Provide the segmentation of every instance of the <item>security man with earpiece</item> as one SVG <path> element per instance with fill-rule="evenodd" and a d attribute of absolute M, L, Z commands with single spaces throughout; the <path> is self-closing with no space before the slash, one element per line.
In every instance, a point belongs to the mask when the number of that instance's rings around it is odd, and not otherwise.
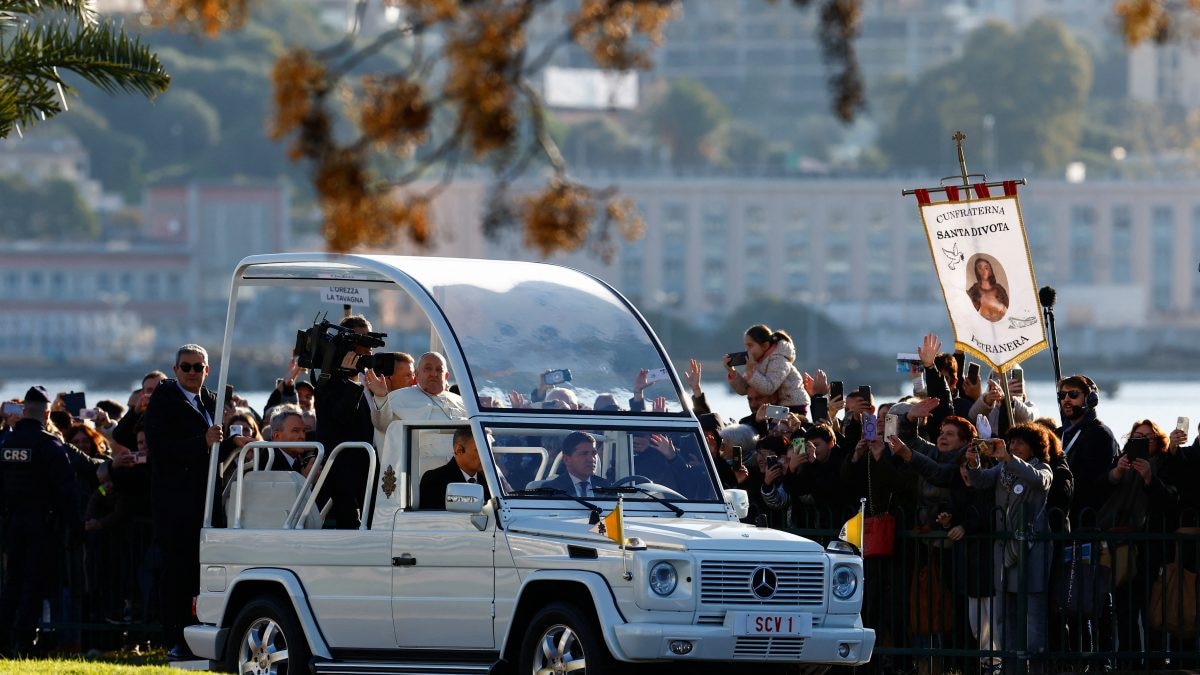
<path fill-rule="evenodd" d="M 1119 452 L 1119 446 L 1112 431 L 1097 418 L 1096 410 L 1099 400 L 1099 389 L 1090 378 L 1078 374 L 1065 377 L 1058 383 L 1057 394 L 1063 426 L 1055 432 L 1060 438 L 1074 481 L 1074 491 L 1070 511 L 1070 517 L 1073 528 L 1079 528 L 1081 524 L 1091 527 L 1095 526 L 1097 513 L 1107 499 L 1111 490 L 1108 478 L 1108 472 Z"/>
<path fill-rule="evenodd" d="M 11 434 L 0 447 L 0 507 L 3 511 L 4 548 L 7 559 L 0 603 L 0 646 L 7 655 L 33 653 L 43 601 L 53 591 L 58 564 L 56 558 L 62 547 L 65 528 L 79 528 L 78 492 L 67 451 L 57 437 L 45 431 L 52 401 L 44 387 L 36 386 L 29 389 L 24 398 L 23 416 Z"/>

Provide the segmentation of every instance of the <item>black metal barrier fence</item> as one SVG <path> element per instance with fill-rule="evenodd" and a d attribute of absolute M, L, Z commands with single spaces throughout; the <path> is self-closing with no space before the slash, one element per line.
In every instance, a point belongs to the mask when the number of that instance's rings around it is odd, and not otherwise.
<path fill-rule="evenodd" d="M 21 584 L 39 584 L 45 593 L 39 626 L 38 651 L 45 653 L 56 651 L 72 653 L 94 650 L 104 651 L 160 643 L 161 631 L 158 621 L 157 583 L 160 575 L 171 572 L 162 569 L 161 556 L 152 538 L 152 527 L 148 517 L 133 517 L 100 529 L 84 530 L 75 535 L 64 535 L 61 547 L 54 547 L 60 554 L 39 579 L 19 580 Z"/>
<path fill-rule="evenodd" d="M 1129 670 L 1200 668 L 1200 642 L 1197 638 L 1197 574 L 1200 560 L 1199 514 L 1185 513 L 1168 523 L 1149 523 L 1145 531 L 1116 533 L 1088 530 L 1037 532 L 984 531 L 953 541 L 943 529 L 924 532 L 897 527 L 893 556 L 865 560 L 863 621 L 878 632 L 874 659 L 861 671 L 887 673 L 988 672 L 1055 672 L 1112 667 Z M 43 645 L 65 651 L 114 648 L 159 641 L 156 583 L 163 570 L 147 518 L 132 518 L 113 528 L 82 533 L 82 541 L 64 541 L 58 567 L 42 579 L 48 596 L 41 626 Z M 843 520 L 818 507 L 799 507 L 791 531 L 825 544 L 837 535 Z M 894 508 L 898 523 L 911 522 L 906 513 Z M 1049 523 L 1063 523 L 1062 514 L 1050 513 Z M 998 583 L 1014 592 L 997 593 Z M 997 522 L 982 514 L 977 522 Z"/>
<path fill-rule="evenodd" d="M 1053 673 L 1090 670 L 1184 670 L 1200 668 L 1200 642 L 1197 637 L 1197 576 L 1200 542 L 1197 513 L 1188 512 L 1150 523 L 1139 532 L 1105 532 L 1084 528 L 1040 532 L 985 530 L 954 541 L 946 529 L 905 529 L 903 524 L 912 522 L 902 510 L 893 508 L 897 523 L 893 555 L 865 560 L 863 621 L 877 633 L 873 662 L 858 671 L 884 673 Z M 817 507 L 801 507 L 792 514 L 801 520 L 788 530 L 825 544 L 838 535 L 842 520 Z M 1001 523 L 991 514 L 975 514 L 974 522 Z M 1066 523 L 1062 513 L 1048 513 L 1049 523 Z"/>

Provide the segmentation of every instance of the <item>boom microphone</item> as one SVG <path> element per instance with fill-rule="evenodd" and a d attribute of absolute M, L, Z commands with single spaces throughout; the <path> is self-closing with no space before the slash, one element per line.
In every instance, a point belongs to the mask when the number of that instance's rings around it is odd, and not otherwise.
<path fill-rule="evenodd" d="M 1053 308 L 1056 300 L 1056 290 L 1052 287 L 1046 286 L 1039 289 L 1039 298 L 1041 305 L 1045 308 Z"/>

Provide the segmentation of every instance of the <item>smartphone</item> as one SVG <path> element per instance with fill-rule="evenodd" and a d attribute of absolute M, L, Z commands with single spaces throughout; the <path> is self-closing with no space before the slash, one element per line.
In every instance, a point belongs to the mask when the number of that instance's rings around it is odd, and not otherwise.
<path fill-rule="evenodd" d="M 559 369 L 547 372 L 543 377 L 543 381 L 549 385 L 555 385 L 570 381 L 572 378 L 570 369 Z"/>
<path fill-rule="evenodd" d="M 96 409 L 92 408 L 85 408 L 80 411 L 79 417 L 83 420 L 92 420 L 96 419 Z"/>
<path fill-rule="evenodd" d="M 86 408 L 86 395 L 82 392 L 72 392 L 74 391 L 62 395 L 62 401 L 66 410 L 73 416 L 78 417 L 83 409 Z"/>
<path fill-rule="evenodd" d="M 244 431 L 244 427 L 241 423 L 230 424 L 229 428 L 231 436 L 242 436 Z"/>
<path fill-rule="evenodd" d="M 1180 416 L 1177 420 L 1177 424 L 1176 429 L 1181 431 L 1188 432 L 1190 428 L 1190 422 L 1189 418 L 1184 416 Z"/>
<path fill-rule="evenodd" d="M 866 400 L 870 401 L 872 397 L 872 393 L 870 385 L 862 385 L 858 387 L 858 391 Z"/>
<path fill-rule="evenodd" d="M 134 456 L 134 464 L 143 464 L 147 463 L 147 453 L 143 451 L 133 452 Z"/>
<path fill-rule="evenodd" d="M 656 368 L 654 369 L 648 369 L 646 376 L 646 383 L 649 384 L 662 380 L 668 379 L 668 373 L 666 368 Z"/>
<path fill-rule="evenodd" d="M 868 441 L 875 441 L 878 437 L 878 424 L 877 415 L 870 413 L 864 413 L 862 417 L 862 437 Z"/>
<path fill-rule="evenodd" d="M 1129 461 L 1132 462 L 1137 459 L 1148 459 L 1149 455 L 1149 438 L 1129 438 L 1126 443 L 1125 449 L 1125 453 Z"/>
<path fill-rule="evenodd" d="M 1013 384 L 1019 383 L 1023 388 L 1024 382 L 1024 378 L 1023 369 L 1015 368 L 1010 371 L 1009 378 L 1010 383 Z"/>
<path fill-rule="evenodd" d="M 732 462 L 735 467 L 740 465 L 744 463 L 744 454 L 742 446 L 732 446 Z"/>
<path fill-rule="evenodd" d="M 982 456 L 991 457 L 990 443 L 987 440 L 981 439 L 975 439 L 972 444 L 977 452 Z"/>
<path fill-rule="evenodd" d="M 741 366 L 746 364 L 748 360 L 748 352 L 744 351 L 739 352 L 734 352 L 726 355 L 729 359 L 729 366 Z"/>
<path fill-rule="evenodd" d="M 975 383 L 980 381 L 980 364 L 973 362 L 967 365 L 966 377 L 968 381 Z"/>
<path fill-rule="evenodd" d="M 781 462 L 779 457 L 775 454 L 769 454 L 766 458 L 766 465 L 768 469 L 775 466 L 779 466 Z"/>
<path fill-rule="evenodd" d="M 898 430 L 899 416 L 890 414 L 885 417 L 884 428 L 884 436 L 885 440 L 893 436 L 898 436 Z"/>
<path fill-rule="evenodd" d="M 22 403 L 12 402 L 3 402 L 2 413 L 4 415 L 23 415 L 24 408 Z"/>
<path fill-rule="evenodd" d="M 228 383 L 225 387 L 225 405 L 228 406 L 233 405 L 234 391 L 234 386 Z"/>
<path fill-rule="evenodd" d="M 897 363 L 896 370 L 900 373 L 907 373 L 912 365 L 921 366 L 922 364 L 919 355 L 915 353 L 897 353 Z"/>
<path fill-rule="evenodd" d="M 814 423 L 828 418 L 829 404 L 829 399 L 823 396 L 814 396 L 811 401 L 810 410 L 812 417 Z"/>
<path fill-rule="evenodd" d="M 790 412 L 787 406 L 769 405 L 767 406 L 766 415 L 767 419 L 774 420 L 782 420 L 787 418 Z"/>
<path fill-rule="evenodd" d="M 791 441 L 791 450 L 797 455 L 803 455 L 807 454 L 807 440 L 801 436 L 796 438 Z"/>
<path fill-rule="evenodd" d="M 844 387 L 842 381 L 831 381 L 829 395 L 830 399 L 844 396 Z"/>

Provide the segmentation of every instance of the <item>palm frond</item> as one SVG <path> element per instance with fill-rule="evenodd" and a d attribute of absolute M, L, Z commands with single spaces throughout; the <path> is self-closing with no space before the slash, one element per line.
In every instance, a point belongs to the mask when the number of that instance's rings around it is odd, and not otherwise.
<path fill-rule="evenodd" d="M 5 138 L 13 131 L 16 125 L 27 128 L 56 115 L 64 110 L 63 100 L 56 86 L 47 82 L 35 82 L 15 83 L 8 80 L 0 89 L 0 138 Z"/>
<path fill-rule="evenodd" d="M 67 87 L 55 69 L 72 71 L 107 93 L 136 92 L 151 98 L 168 89 L 170 77 L 156 55 L 137 37 L 131 37 L 123 30 L 106 21 L 94 26 L 76 28 L 63 20 L 54 23 L 18 29 L 5 43 L 0 43 L 0 77 L 24 80 L 47 80 Z"/>
<path fill-rule="evenodd" d="M 61 12 L 70 16 L 86 25 L 94 25 L 98 23 L 99 14 L 96 9 L 94 0 L 0 0 L 0 17 L 20 15 L 43 15 L 48 12 Z"/>

